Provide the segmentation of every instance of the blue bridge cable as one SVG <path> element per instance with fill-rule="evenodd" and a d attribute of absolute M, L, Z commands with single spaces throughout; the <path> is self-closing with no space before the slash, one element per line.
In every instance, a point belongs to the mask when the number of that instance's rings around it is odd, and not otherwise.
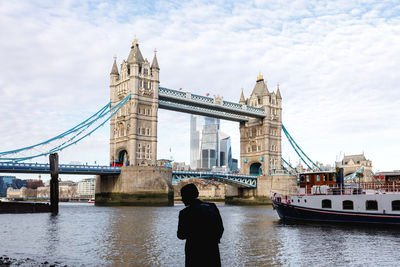
<path fill-rule="evenodd" d="M 297 173 L 299 173 L 295 167 L 294 169 L 293 165 L 292 167 L 283 157 L 281 158 L 283 162 L 287 165 L 293 170 Z"/>
<path fill-rule="evenodd" d="M 39 154 L 32 156 L 20 158 L 13 158 L 15 159 L 9 158 L 14 162 L 18 162 L 42 156 L 46 156 L 47 155 L 55 152 L 60 151 L 74 144 L 75 144 L 84 138 L 88 136 L 102 126 L 112 117 L 117 113 L 126 102 L 130 99 L 131 95 L 130 93 L 115 106 L 108 111 L 109 112 L 113 111 L 111 115 L 107 117 L 107 119 L 91 131 L 80 138 L 69 144 L 67 144 L 61 147 L 60 146 L 56 149 L 53 149 L 47 152 Z M 104 107 L 109 107 L 110 103 L 109 103 Z M 103 114 L 102 118 L 105 115 Z M 95 113 L 98 114 L 99 112 Z M 51 139 L 56 139 L 54 138 L 53 138 Z"/>
<path fill-rule="evenodd" d="M 292 143 L 293 142 L 294 144 L 301 152 L 315 167 L 321 171 L 323 170 L 311 160 L 297 144 L 291 136 L 284 126 L 285 125 L 282 125 L 282 129 L 284 132 L 289 141 L 291 140 L 292 142 L 290 142 L 293 148 L 296 150 L 295 146 L 294 148 Z M 312 169 L 307 163 L 306 165 L 311 169 Z M 302 159 L 303 161 L 304 163 L 304 159 Z"/>
<path fill-rule="evenodd" d="M 118 104 L 109 110 L 105 110 L 107 111 L 101 114 L 95 119 L 93 120 L 89 123 L 75 135 L 73 136 L 69 139 L 58 146 L 50 150 L 51 153 L 55 153 L 53 152 L 58 151 L 57 149 L 64 146 L 66 144 L 72 141 L 81 134 L 87 129 L 95 122 L 99 120 L 105 116 L 107 114 L 119 106 L 123 102 L 119 102 Z"/>
<path fill-rule="evenodd" d="M 308 160 L 317 168 L 321 171 L 323 170 L 311 160 L 304 152 L 297 144 L 289 133 L 283 125 L 282 126 L 284 131 L 287 136 L 292 140 L 295 145 Z"/>
<path fill-rule="evenodd" d="M 76 129 L 74 130 L 69 130 L 59 135 L 58 136 L 36 145 L 32 146 L 31 150 L 32 149 L 37 146 L 49 143 L 52 141 L 63 138 L 68 135 L 79 130 L 79 129 L 84 128 L 78 134 L 83 131 L 87 129 L 91 125 L 100 118 L 105 116 L 109 111 L 107 109 L 109 105 L 108 103 L 107 105 L 103 107 L 103 108 L 88 119 L 76 126 L 71 129 Z M 1 158 L 0 156 L 0 160 L 8 160 L 15 161 L 15 160 L 20 158 L 21 157 L 5 158 Z M 20 152 L 25 150 L 29 150 L 29 148 L 27 149 L 20 149 L 21 151 Z M 55 149 L 53 147 L 53 149 L 49 151 L 51 152 Z M 19 152 L 15 152 L 13 154 L 17 153 Z M 97 117 L 93 117 L 96 116 L 97 114 Z M 52 140 L 49 142 L 47 141 Z"/>
<path fill-rule="evenodd" d="M 310 170 L 312 170 L 311 166 L 310 166 L 300 154 L 299 152 L 294 145 L 292 141 L 286 134 L 285 132 L 285 134 L 292 147 L 301 160 L 305 163 Z M 282 126 L 283 128 L 283 125 Z"/>
<path fill-rule="evenodd" d="M 294 174 L 289 170 L 282 164 L 281 163 L 281 167 L 285 170 L 291 175 L 296 177 L 296 174 Z"/>
<path fill-rule="evenodd" d="M 57 136 L 35 145 L 30 146 L 10 151 L 2 152 L 1 151 L 0 155 L 13 154 L 26 150 L 28 150 L 36 147 L 42 145 L 49 143 L 53 141 L 64 137 L 80 129 L 89 123 L 91 123 L 90 120 L 94 121 L 93 120 L 94 117 L 104 113 L 109 105 L 109 102 L 108 104 L 104 106 L 104 107 L 89 118 L 83 122 L 79 124 L 67 131 Z"/>
<path fill-rule="evenodd" d="M 90 120 L 106 111 L 109 106 L 110 106 L 111 102 L 109 102 L 103 107 L 93 115 L 84 121 L 70 129 L 52 138 L 37 144 L 17 149 L 8 151 L 0 152 L 0 156 L 10 154 L 14 154 L 22 151 L 31 149 L 36 147 L 42 145 L 49 143 L 57 139 L 63 138 L 65 136 L 80 129 L 86 125 Z"/>

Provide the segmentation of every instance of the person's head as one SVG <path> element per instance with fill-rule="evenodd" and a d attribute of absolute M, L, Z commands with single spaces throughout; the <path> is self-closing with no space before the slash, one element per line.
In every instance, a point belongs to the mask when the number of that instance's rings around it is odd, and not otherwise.
<path fill-rule="evenodd" d="M 199 192 L 195 184 L 191 183 L 186 185 L 181 188 L 181 195 L 183 203 L 187 206 L 191 204 L 193 200 L 197 198 L 199 194 Z"/>

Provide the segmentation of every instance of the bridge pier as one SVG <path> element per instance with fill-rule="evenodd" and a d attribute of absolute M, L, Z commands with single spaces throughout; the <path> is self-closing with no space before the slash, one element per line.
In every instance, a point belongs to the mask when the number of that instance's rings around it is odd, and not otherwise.
<path fill-rule="evenodd" d="M 297 183 L 296 177 L 291 176 L 287 175 L 280 174 L 278 175 L 261 175 L 257 177 L 257 188 L 236 188 L 236 191 L 232 188 L 229 189 L 229 194 L 226 194 L 225 203 L 233 205 L 269 205 L 273 203 L 270 200 L 270 193 L 278 193 L 284 196 L 289 196 L 296 193 L 296 189 Z"/>
<path fill-rule="evenodd" d="M 171 168 L 156 166 L 122 166 L 120 175 L 96 175 L 96 188 L 95 201 L 96 205 L 105 206 L 173 206 L 172 172 Z"/>

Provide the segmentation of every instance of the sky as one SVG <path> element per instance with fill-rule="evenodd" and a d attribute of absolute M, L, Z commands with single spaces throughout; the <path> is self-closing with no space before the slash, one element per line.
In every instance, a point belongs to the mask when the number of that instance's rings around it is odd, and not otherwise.
<path fill-rule="evenodd" d="M 138 39 L 143 56 L 151 61 L 156 48 L 160 72 L 160 85 L 172 89 L 182 88 L 196 94 L 222 95 L 225 100 L 239 102 L 241 87 L 248 98 L 261 71 L 270 91 L 275 90 L 279 82 L 283 105 L 283 123 L 292 136 L 311 159 L 331 165 L 344 155 L 363 154 L 372 161 L 374 171 L 387 171 L 400 169 L 400 74 L 400 3 L 396 1 L 149 1 L 22 1 L 0 1 L 0 33 L 2 37 L 0 44 L 0 152 L 37 143 L 69 129 L 94 113 L 109 101 L 109 75 L 115 55 L 119 65 L 123 59 L 127 59 L 134 36 Z M 189 163 L 189 114 L 158 110 L 158 158 L 171 158 Z M 78 144 L 60 153 L 60 162 L 78 161 L 83 163 L 107 165 L 109 161 L 109 125 L 106 125 Z M 223 121 L 220 129 L 232 136 L 233 157 L 239 158 L 239 123 Z M 282 145 L 283 157 L 295 164 L 299 161 L 285 140 Z M 41 157 L 36 162 L 48 162 L 47 157 Z"/>

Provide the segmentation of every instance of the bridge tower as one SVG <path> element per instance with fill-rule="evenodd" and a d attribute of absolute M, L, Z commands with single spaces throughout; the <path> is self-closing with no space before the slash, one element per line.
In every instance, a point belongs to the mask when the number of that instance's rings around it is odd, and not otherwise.
<path fill-rule="evenodd" d="M 136 37 L 132 44 L 128 58 L 122 61 L 119 72 L 115 58 L 110 75 L 110 89 L 111 107 L 115 106 L 118 102 L 130 94 L 130 98 L 120 110 L 110 120 L 110 163 L 122 164 L 120 175 L 100 175 L 96 177 L 96 205 L 173 205 L 172 171 L 169 167 L 157 166 L 157 124 L 159 81 L 159 67 L 155 51 L 151 66 L 149 61 L 142 56 Z"/>
<path fill-rule="evenodd" d="M 157 154 L 157 123 L 158 101 L 159 73 L 159 67 L 155 50 L 152 65 L 148 60 L 143 58 L 136 37 L 132 44 L 128 59 L 122 61 L 119 74 L 115 58 L 110 75 L 110 89 L 111 107 L 115 106 L 118 102 L 130 93 L 131 98 L 116 115 L 111 118 L 110 127 L 110 158 L 111 162 L 116 162 L 123 163 L 124 166 L 147 165 L 156 164 Z"/>
<path fill-rule="evenodd" d="M 249 98 L 245 99 L 242 91 L 239 103 L 255 107 L 264 108 L 267 115 L 264 119 L 250 118 L 248 122 L 240 122 L 240 148 L 241 170 L 243 174 L 266 175 L 273 173 L 277 169 L 281 169 L 281 138 L 282 116 L 282 99 L 278 84 L 276 92 L 269 92 L 268 88 L 261 73 L 257 79 L 253 90 Z"/>

